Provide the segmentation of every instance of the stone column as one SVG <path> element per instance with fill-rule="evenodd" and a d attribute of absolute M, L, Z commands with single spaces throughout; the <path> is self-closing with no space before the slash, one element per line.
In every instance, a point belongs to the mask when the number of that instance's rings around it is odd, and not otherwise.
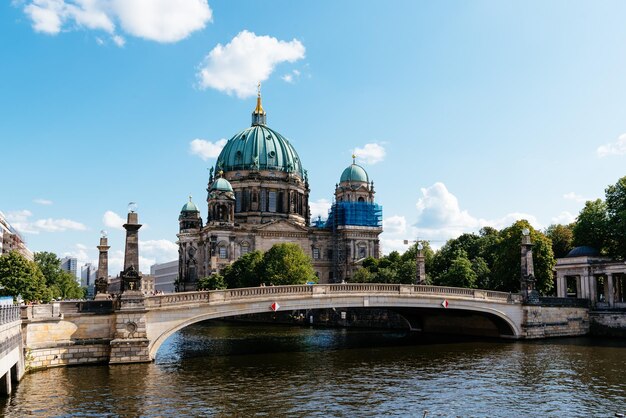
<path fill-rule="evenodd" d="M 426 279 L 425 264 L 425 257 L 423 253 L 423 248 L 421 243 L 418 243 L 417 247 L 416 260 L 416 285 L 424 284 Z"/>
<path fill-rule="evenodd" d="M 108 244 L 108 240 L 104 232 L 100 239 L 100 243 L 97 247 L 99 251 L 99 257 L 97 274 L 96 283 L 96 291 L 95 300 L 108 299 L 108 251 L 110 247 Z"/>
<path fill-rule="evenodd" d="M 607 289 L 606 300 L 609 306 L 610 307 L 614 307 L 615 300 L 614 287 L 614 278 L 613 274 L 609 273 L 606 274 L 607 278 Z"/>
<path fill-rule="evenodd" d="M 566 297 L 567 295 L 567 287 L 566 278 L 563 273 L 557 272 L 557 297 Z"/>
<path fill-rule="evenodd" d="M 588 275 L 589 298 L 592 304 L 594 307 L 597 301 L 597 279 L 595 275 L 591 274 Z"/>
<path fill-rule="evenodd" d="M 535 284 L 534 267 L 532 253 L 532 244 L 529 230 L 525 228 L 522 232 L 521 249 L 521 265 L 520 292 L 525 303 L 539 303 L 539 297 L 538 293 L 535 289 Z"/>
<path fill-rule="evenodd" d="M 124 270 L 120 273 L 121 283 L 121 292 L 125 293 L 129 292 L 141 297 L 141 276 L 139 273 L 139 260 L 138 231 L 142 225 L 138 223 L 138 214 L 133 211 L 129 211 L 127 219 L 127 223 L 123 225 L 126 231 L 125 255 L 124 262 Z"/>

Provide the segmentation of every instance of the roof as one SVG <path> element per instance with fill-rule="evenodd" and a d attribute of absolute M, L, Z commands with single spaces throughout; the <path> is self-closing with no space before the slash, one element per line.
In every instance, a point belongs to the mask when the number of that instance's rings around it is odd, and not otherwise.
<path fill-rule="evenodd" d="M 265 170 L 286 172 L 297 174 L 303 179 L 305 178 L 303 166 L 295 149 L 285 137 L 265 125 L 257 124 L 243 130 L 232 137 L 223 148 L 216 161 L 216 171 L 224 170 L 224 172 L 240 170 Z"/>
<path fill-rule="evenodd" d="M 580 246 L 572 249 L 565 257 L 567 258 L 572 257 L 595 256 L 600 256 L 600 251 L 592 247 L 588 246 Z"/>
<path fill-rule="evenodd" d="M 367 173 L 364 168 L 357 164 L 353 163 L 343 171 L 341 175 L 340 182 L 365 182 L 365 183 L 369 182 L 369 178 Z"/>
<path fill-rule="evenodd" d="M 196 205 L 192 202 L 191 197 L 190 195 L 189 197 L 189 201 L 182 207 L 181 212 L 200 212 Z"/>
<path fill-rule="evenodd" d="M 211 184 L 210 189 L 212 191 L 218 191 L 233 192 L 233 189 L 229 181 L 222 177 L 218 178 Z"/>

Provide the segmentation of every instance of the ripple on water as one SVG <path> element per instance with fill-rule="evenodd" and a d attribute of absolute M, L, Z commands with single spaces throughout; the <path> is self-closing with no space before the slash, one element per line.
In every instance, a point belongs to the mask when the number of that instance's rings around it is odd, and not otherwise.
<path fill-rule="evenodd" d="M 161 348 L 156 363 L 121 366 L 100 366 L 46 370 L 26 376 L 3 409 L 3 415 L 10 417 L 35 416 L 287 416 L 421 416 L 426 409 L 430 416 L 572 416 L 613 415 L 626 405 L 626 387 L 622 379 L 625 344 L 599 344 L 583 339 L 528 342 L 430 340 L 402 334 L 379 331 L 359 331 L 213 323 L 193 326 L 173 335 Z"/>

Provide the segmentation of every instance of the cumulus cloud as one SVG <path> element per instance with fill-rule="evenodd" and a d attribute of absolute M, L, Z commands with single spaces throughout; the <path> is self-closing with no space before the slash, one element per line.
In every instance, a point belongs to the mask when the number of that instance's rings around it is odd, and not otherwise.
<path fill-rule="evenodd" d="M 116 213 L 109 210 L 104 213 L 102 221 L 105 226 L 113 229 L 124 230 L 123 226 L 126 222 L 126 220 Z"/>
<path fill-rule="evenodd" d="M 311 220 L 316 220 L 319 216 L 323 219 L 328 219 L 328 212 L 331 206 L 331 201 L 322 198 L 315 201 L 310 201 L 309 204 L 310 210 Z"/>
<path fill-rule="evenodd" d="M 299 40 L 282 41 L 270 36 L 258 36 L 254 33 L 244 30 L 238 34 L 226 45 L 219 44 L 212 49 L 201 64 L 197 75 L 200 89 L 212 88 L 242 98 L 253 96 L 256 92 L 257 83 L 267 80 L 278 64 L 285 62 L 292 63 L 305 57 L 305 48 Z"/>
<path fill-rule="evenodd" d="M 367 164 L 375 164 L 384 160 L 386 153 L 385 148 L 381 145 L 377 143 L 369 143 L 360 148 L 358 147 L 353 150 L 353 154 L 361 161 Z"/>
<path fill-rule="evenodd" d="M 401 235 L 406 234 L 407 228 L 407 222 L 405 216 L 394 216 L 388 217 L 383 220 L 383 230 L 388 233 L 394 235 Z"/>
<path fill-rule="evenodd" d="M 87 230 L 87 227 L 83 224 L 79 222 L 67 219 L 51 219 L 53 218 L 44 219 L 30 220 L 33 214 L 28 210 L 20 210 L 20 211 L 7 212 L 6 217 L 13 227 L 17 229 L 20 233 L 38 234 L 41 232 L 63 232 L 68 230 L 83 231 Z"/>
<path fill-rule="evenodd" d="M 597 155 L 601 158 L 613 155 L 622 155 L 626 154 L 626 134 L 621 134 L 618 138 L 616 142 L 606 144 L 598 147 L 596 151 Z"/>
<path fill-rule="evenodd" d="M 211 158 L 217 158 L 223 148 L 227 142 L 227 140 L 222 138 L 222 139 L 212 142 L 202 139 L 195 139 L 191 141 L 190 146 L 190 152 L 201 157 L 205 161 Z"/>
<path fill-rule="evenodd" d="M 584 202 L 588 199 L 585 199 L 584 197 L 573 192 L 570 192 L 563 195 L 563 198 L 568 200 L 572 200 L 576 202 Z"/>
<path fill-rule="evenodd" d="M 438 182 L 429 187 L 420 189 L 422 194 L 416 205 L 417 213 L 416 233 L 419 237 L 430 240 L 437 240 L 441 242 L 468 232 L 477 232 L 481 227 L 489 226 L 499 229 L 506 227 L 519 220 L 525 219 L 537 229 L 542 229 L 543 225 L 531 214 L 515 212 L 507 214 L 501 218 L 489 220 L 475 217 L 460 208 L 457 197 L 449 191 L 443 183 Z"/>
<path fill-rule="evenodd" d="M 103 31 L 112 35 L 113 43 L 122 47 L 125 41 L 121 36 L 115 34 L 118 26 L 127 34 L 149 40 L 167 43 L 182 40 L 195 31 L 203 29 L 212 18 L 212 12 L 206 0 L 31 0 L 27 0 L 24 7 L 24 12 L 31 21 L 34 31 L 54 35 L 64 30 L 79 28 Z M 97 42 L 101 44 L 103 39 L 97 38 Z"/>
<path fill-rule="evenodd" d="M 67 219 L 53 219 L 50 218 L 46 219 L 39 219 L 34 222 L 34 227 L 42 231 L 51 232 L 62 232 L 68 230 L 84 231 L 87 230 L 87 227 L 81 223 Z"/>
<path fill-rule="evenodd" d="M 570 224 L 574 222 L 576 218 L 576 216 L 567 211 L 562 211 L 560 214 L 555 217 L 552 218 L 551 221 L 554 224 L 561 224 L 566 225 Z"/>
<path fill-rule="evenodd" d="M 51 200 L 39 198 L 38 199 L 34 199 L 33 202 L 42 205 L 52 205 L 53 203 Z"/>

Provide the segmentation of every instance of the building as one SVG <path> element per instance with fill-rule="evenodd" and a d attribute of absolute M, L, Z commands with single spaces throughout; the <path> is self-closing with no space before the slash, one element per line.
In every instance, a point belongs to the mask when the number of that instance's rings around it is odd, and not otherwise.
<path fill-rule="evenodd" d="M 12 251 L 16 251 L 30 261 L 34 261 L 34 255 L 26 246 L 24 240 L 14 227 L 9 223 L 4 214 L 0 211 L 0 255 L 8 253 Z"/>
<path fill-rule="evenodd" d="M 61 259 L 61 269 L 68 272 L 72 273 L 73 277 L 77 278 L 77 258 L 68 256 Z"/>
<path fill-rule="evenodd" d="M 81 284 L 80 282 L 81 287 L 86 288 L 88 297 L 94 296 L 95 290 L 95 282 L 97 274 L 97 268 L 90 263 L 87 263 L 81 267 Z"/>
<path fill-rule="evenodd" d="M 558 258 L 554 269 L 556 274 L 557 297 L 567 297 L 589 299 L 595 308 L 626 308 L 626 262 L 615 260 L 601 255 L 597 249 L 586 246 L 573 248 L 564 258 Z"/>
<path fill-rule="evenodd" d="M 170 262 L 152 265 L 150 268 L 150 275 L 154 277 L 155 284 L 154 282 L 155 291 L 158 292 L 170 293 L 175 291 L 175 283 L 178 276 L 178 259 Z"/>
<path fill-rule="evenodd" d="M 382 231 L 382 207 L 374 202 L 374 185 L 364 168 L 353 161 L 340 175 L 334 191 L 334 201 L 327 220 L 310 223 L 308 174 L 297 152 L 286 138 L 266 125 L 267 113 L 263 110 L 260 93 L 252 116 L 252 125 L 233 136 L 224 147 L 210 173 L 208 184 L 207 213 L 205 224 L 197 206 L 189 199 L 180 212 L 178 237 L 180 290 L 195 290 L 198 279 L 218 271 L 244 254 L 254 250 L 268 251 L 275 243 L 290 242 L 297 243 L 311 258 L 314 269 L 321 283 L 338 282 L 349 278 L 367 256 L 379 257 L 380 250 L 379 236 Z"/>

